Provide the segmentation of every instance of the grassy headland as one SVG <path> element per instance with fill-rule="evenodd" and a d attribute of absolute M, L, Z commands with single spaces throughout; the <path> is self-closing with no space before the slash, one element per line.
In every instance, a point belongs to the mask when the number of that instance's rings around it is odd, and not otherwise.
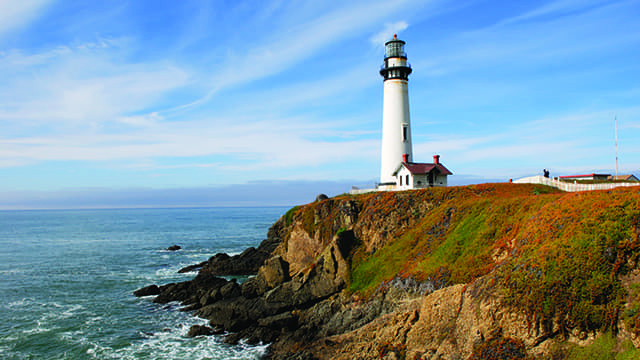
<path fill-rule="evenodd" d="M 297 209 L 288 216 L 300 219 L 306 231 L 321 239 L 330 239 L 339 229 L 352 228 L 360 244 L 352 255 L 349 290 L 367 297 L 393 279 L 409 278 L 435 289 L 455 284 L 466 284 L 483 277 L 504 295 L 505 304 L 527 314 L 531 327 L 564 335 L 576 330 L 588 332 L 603 331 L 617 332 L 620 319 L 633 332 L 640 333 L 640 299 L 638 287 L 625 285 L 623 278 L 636 268 L 640 254 L 640 188 L 623 188 L 606 191 L 566 193 L 542 185 L 484 184 L 473 186 L 429 189 L 399 193 L 385 192 L 353 196 L 343 196 Z M 357 223 L 343 221 L 345 203 L 357 210 Z"/>

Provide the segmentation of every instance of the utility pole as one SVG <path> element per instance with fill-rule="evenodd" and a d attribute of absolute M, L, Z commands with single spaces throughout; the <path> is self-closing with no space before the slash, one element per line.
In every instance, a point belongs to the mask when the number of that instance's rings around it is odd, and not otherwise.
<path fill-rule="evenodd" d="M 617 114 L 614 118 L 615 126 L 615 141 L 616 159 L 616 178 L 618 175 L 618 140 L 617 121 Z"/>

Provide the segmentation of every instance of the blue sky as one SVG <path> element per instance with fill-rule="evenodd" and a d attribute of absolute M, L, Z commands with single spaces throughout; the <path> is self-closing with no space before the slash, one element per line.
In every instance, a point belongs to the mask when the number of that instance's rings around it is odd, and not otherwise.
<path fill-rule="evenodd" d="M 432 154 L 440 154 L 442 162 L 454 172 L 451 184 L 494 181 L 538 174 L 547 167 L 553 175 L 615 171 L 614 120 L 617 116 L 620 173 L 640 173 L 640 1 L 388 1 L 94 1 L 86 2 L 26 0 L 0 2 L 0 208 L 117 206 L 117 198 L 122 206 L 248 204 L 294 204 L 320 192 L 337 193 L 348 191 L 351 185 L 373 185 L 379 173 L 382 108 L 382 79 L 378 73 L 384 52 L 384 41 L 396 34 L 407 42 L 406 51 L 413 68 L 409 88 L 415 161 L 431 161 Z M 255 196 L 257 192 L 269 194 L 271 201 Z"/>

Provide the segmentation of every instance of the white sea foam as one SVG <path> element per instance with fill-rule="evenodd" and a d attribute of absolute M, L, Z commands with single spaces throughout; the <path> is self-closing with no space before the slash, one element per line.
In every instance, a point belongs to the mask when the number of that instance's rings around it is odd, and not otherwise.
<path fill-rule="evenodd" d="M 19 274 L 22 274 L 26 272 L 24 269 L 10 269 L 6 270 L 0 270 L 0 275 L 7 276 Z"/>
<path fill-rule="evenodd" d="M 155 270 L 155 277 L 163 279 L 169 277 L 183 277 L 188 276 L 184 274 L 186 273 L 178 273 L 179 270 L 185 267 L 194 264 L 177 264 L 179 265 L 168 267 L 163 268 Z"/>
<path fill-rule="evenodd" d="M 30 298 L 23 298 L 23 299 L 7 303 L 6 306 L 6 307 L 10 308 L 23 307 L 25 306 L 33 303 L 34 299 Z"/>
<path fill-rule="evenodd" d="M 218 251 L 212 252 L 208 252 L 196 251 L 198 252 L 188 253 L 183 255 L 184 257 L 193 258 L 199 258 L 204 259 L 201 261 L 204 261 L 208 259 L 218 253 L 220 252 Z"/>
<path fill-rule="evenodd" d="M 185 275 L 192 276 L 198 275 L 199 271 L 198 269 L 194 270 L 193 270 L 186 272 L 182 273 Z"/>
<path fill-rule="evenodd" d="M 92 325 L 103 321 L 104 318 L 101 316 L 94 316 L 89 318 L 83 323 L 86 325 Z"/>
<path fill-rule="evenodd" d="M 122 359 L 189 359 L 193 358 L 219 360 L 226 359 L 246 360 L 258 359 L 266 352 L 266 346 L 252 346 L 244 344 L 239 346 L 231 346 L 223 343 L 220 336 L 188 338 L 187 333 L 191 326 L 195 324 L 207 324 L 203 319 L 184 317 L 182 322 L 171 328 L 152 333 L 139 332 L 140 339 L 132 341 L 130 345 L 122 348 L 115 348 L 100 346 L 94 344 L 86 351 L 87 355 L 97 359 L 113 358 Z"/>
<path fill-rule="evenodd" d="M 80 305 L 70 305 L 68 309 L 58 314 L 62 318 L 66 318 L 74 316 L 76 311 L 84 309 L 84 307 Z"/>
<path fill-rule="evenodd" d="M 22 333 L 27 334 L 35 334 L 52 331 L 54 328 L 43 327 L 43 323 L 39 320 L 36 320 L 36 326 L 30 329 L 23 330 Z"/>

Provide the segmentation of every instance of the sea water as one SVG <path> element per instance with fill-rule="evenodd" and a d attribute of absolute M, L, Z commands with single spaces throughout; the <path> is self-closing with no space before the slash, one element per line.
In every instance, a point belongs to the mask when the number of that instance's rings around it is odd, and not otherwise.
<path fill-rule="evenodd" d="M 163 284 L 193 279 L 196 273 L 178 274 L 179 269 L 205 260 L 219 252 L 236 254 L 251 246 L 256 246 L 265 238 L 268 228 L 287 208 L 263 208 L 132 209 L 17 211 L 0 211 L 0 359 L 256 359 L 263 355 L 267 345 L 252 346 L 240 344 L 235 346 L 224 344 L 222 336 L 188 338 L 186 334 L 192 325 L 207 322 L 181 311 L 178 303 L 163 305 L 152 303 L 153 297 L 135 298 L 132 291 L 151 284 Z M 174 252 L 165 249 L 174 244 L 181 246 L 181 250 Z"/>

